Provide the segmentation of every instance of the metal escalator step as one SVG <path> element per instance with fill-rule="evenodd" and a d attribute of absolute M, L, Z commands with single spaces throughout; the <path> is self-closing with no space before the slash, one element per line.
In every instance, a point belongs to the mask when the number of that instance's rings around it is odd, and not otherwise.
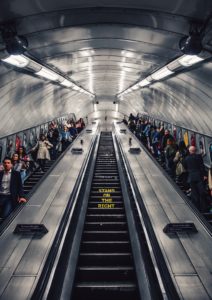
<path fill-rule="evenodd" d="M 129 253 L 119 252 L 121 253 L 80 253 L 79 258 L 79 266 L 106 266 L 110 265 L 115 266 L 127 266 L 132 265 L 132 255 L 129 251 Z"/>
<path fill-rule="evenodd" d="M 113 230 L 120 230 L 118 231 L 126 230 L 127 228 L 127 223 L 125 222 L 86 222 L 85 225 L 85 230 L 89 231 L 90 229 L 91 231 L 94 230 L 102 231 Z"/>
<path fill-rule="evenodd" d="M 98 266 L 90 266 L 84 267 L 86 266 L 82 266 L 78 268 L 78 272 L 77 281 L 84 282 L 90 282 L 90 281 L 94 282 L 105 281 L 103 282 L 127 281 L 131 281 L 135 280 L 135 271 L 133 267 L 127 266 Z"/>
<path fill-rule="evenodd" d="M 109 230 L 105 231 L 89 230 L 85 230 L 83 233 L 83 239 L 87 241 L 89 240 L 92 241 L 101 241 L 99 240 L 106 241 L 121 241 L 125 240 L 126 241 L 129 239 L 128 232 L 124 230 L 115 230 L 113 231 Z"/>
<path fill-rule="evenodd" d="M 92 241 L 83 241 L 81 245 L 81 251 L 85 253 L 86 252 L 120 252 L 128 252 L 131 250 L 130 247 L 130 243 L 128 240 L 124 241 L 94 241 L 90 240 Z"/>
<path fill-rule="evenodd" d="M 212 213 L 210 212 L 206 213 L 203 213 L 203 215 L 207 220 L 212 221 Z"/>
<path fill-rule="evenodd" d="M 121 221 L 126 220 L 126 216 L 123 214 L 108 214 L 110 213 L 106 214 L 102 213 L 103 214 L 87 214 L 86 217 L 86 221 L 96 221 L 94 222 L 100 221 L 104 222 L 105 221 Z"/>
<path fill-rule="evenodd" d="M 117 182 L 113 182 L 114 181 L 110 182 L 93 182 L 92 187 L 93 190 L 93 187 L 98 187 L 98 188 L 103 186 L 104 184 L 104 188 L 109 186 L 110 187 L 112 188 L 117 187 L 120 189 L 120 184 L 117 180 Z"/>
<path fill-rule="evenodd" d="M 116 190 L 112 192 L 110 188 L 109 187 L 105 188 L 99 187 L 94 188 L 96 187 L 92 188 L 91 192 L 91 196 L 101 196 L 102 198 L 104 192 L 105 193 L 109 193 L 112 198 L 115 196 L 121 196 L 122 194 L 120 189 L 118 190 L 117 188 Z"/>
<path fill-rule="evenodd" d="M 116 208 L 123 208 L 124 206 L 123 202 L 111 201 L 112 202 L 107 202 L 108 200 L 108 198 L 105 198 L 104 203 L 102 200 L 101 202 L 101 197 L 97 203 L 97 201 L 93 202 L 90 201 L 88 204 L 88 208 L 111 208 L 109 209 Z M 110 201 L 110 197 L 109 200 Z"/>
<path fill-rule="evenodd" d="M 99 202 L 99 200 L 103 198 L 103 197 L 102 193 L 101 195 L 99 195 L 93 196 L 95 195 L 90 196 L 89 201 L 94 201 L 92 202 L 96 201 L 94 202 Z M 113 201 L 118 201 L 122 200 L 122 196 L 121 195 L 119 196 L 114 196 L 112 197 Z"/>
<path fill-rule="evenodd" d="M 116 208 L 117 207 L 123 207 L 124 205 L 124 201 L 123 203 L 122 199 L 113 199 L 112 197 L 102 196 L 97 197 L 99 198 L 94 199 L 90 198 L 88 203 L 88 207 L 98 207 L 98 204 L 114 204 Z"/>
<path fill-rule="evenodd" d="M 113 205 L 108 206 L 110 205 L 105 206 L 107 205 L 103 206 L 100 207 L 102 208 L 88 208 L 88 213 L 91 214 L 102 214 L 100 213 L 105 214 L 120 214 L 124 212 L 124 208 L 118 208 L 111 206 Z"/>
<path fill-rule="evenodd" d="M 76 284 L 76 290 L 74 295 L 73 300 L 89 300 L 87 299 L 96 300 L 132 300 L 130 299 L 135 300 L 139 299 L 136 285 L 132 282 L 108 282 L 110 283 L 104 282 L 81 282 Z"/>

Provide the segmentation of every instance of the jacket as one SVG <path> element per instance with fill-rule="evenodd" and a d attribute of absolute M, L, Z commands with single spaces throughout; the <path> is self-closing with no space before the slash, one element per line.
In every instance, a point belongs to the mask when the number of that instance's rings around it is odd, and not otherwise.
<path fill-rule="evenodd" d="M 189 183 L 194 182 L 198 182 L 203 181 L 204 177 L 204 174 L 205 170 L 203 160 L 201 155 L 199 154 L 192 154 L 188 156 L 182 161 L 183 166 L 188 172 L 188 181 Z"/>
<path fill-rule="evenodd" d="M 12 198 L 14 204 L 17 204 L 19 198 L 25 197 L 23 189 L 23 187 L 20 172 L 13 170 L 11 172 L 10 190 L 10 191 Z M 4 172 L 5 171 L 0 171 L 0 185 L 1 185 Z"/>

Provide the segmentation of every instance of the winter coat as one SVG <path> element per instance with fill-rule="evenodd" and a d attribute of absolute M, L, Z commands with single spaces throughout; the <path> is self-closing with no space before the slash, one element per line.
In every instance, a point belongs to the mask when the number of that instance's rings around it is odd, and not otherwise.
<path fill-rule="evenodd" d="M 53 146 L 49 141 L 45 140 L 43 141 L 39 140 L 35 146 L 36 147 L 33 147 L 32 151 L 39 149 L 38 150 L 37 155 L 37 159 L 45 159 L 50 160 L 49 148 L 53 147 Z"/>

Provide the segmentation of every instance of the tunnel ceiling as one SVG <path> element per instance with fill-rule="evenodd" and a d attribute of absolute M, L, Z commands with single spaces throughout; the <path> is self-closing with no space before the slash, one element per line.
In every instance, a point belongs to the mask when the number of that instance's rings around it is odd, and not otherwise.
<path fill-rule="evenodd" d="M 179 41 L 184 35 L 188 35 L 191 22 L 197 24 L 201 27 L 206 21 L 212 12 L 212 0 L 177 0 L 173 1 L 167 0 L 109 0 L 105 1 L 87 0 L 59 0 L 0 0 L 0 18 L 1 28 L 11 23 L 15 26 L 19 35 L 24 35 L 29 42 L 28 53 L 56 70 L 63 73 L 78 84 L 96 95 L 99 101 L 106 101 L 110 106 L 116 95 L 137 81 L 142 79 L 182 54 L 179 49 Z M 129 96 L 124 99 L 125 104 L 119 106 L 123 113 L 127 113 L 126 109 L 143 110 L 157 115 L 157 103 L 149 105 L 145 97 L 149 94 L 150 98 L 156 94 L 157 85 L 153 88 L 145 89 Z M 210 21 L 203 42 L 205 50 L 212 51 L 212 27 Z M 70 96 L 75 102 L 75 106 L 80 105 L 79 109 L 84 109 L 81 101 L 78 105 L 76 92 L 69 91 Z M 179 79 L 168 81 L 168 87 L 173 86 L 177 94 Z M 0 64 L 0 74 L 3 75 L 7 73 L 6 67 Z M 166 82 L 163 82 L 162 95 L 166 94 Z M 88 110 L 84 113 L 90 113 L 93 106 L 86 106 Z M 37 84 L 36 80 L 30 79 L 30 85 Z M 0 49 L 4 49 L 4 42 L 0 40 Z M 186 82 L 187 75 L 183 75 Z M 94 100 L 88 99 L 91 103 Z M 0 81 L 2 87 L 4 83 Z M 167 113 L 164 118 L 168 117 Z"/>

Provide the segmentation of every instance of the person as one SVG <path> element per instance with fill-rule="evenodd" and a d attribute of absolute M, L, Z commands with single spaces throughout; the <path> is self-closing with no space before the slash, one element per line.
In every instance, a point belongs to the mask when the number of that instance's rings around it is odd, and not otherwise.
<path fill-rule="evenodd" d="M 22 181 L 23 184 L 26 176 L 26 172 L 28 167 L 25 161 L 24 160 L 20 160 L 19 157 L 19 155 L 16 151 L 12 156 L 13 171 L 14 170 L 20 172 Z"/>
<path fill-rule="evenodd" d="M 176 176 L 178 176 L 178 182 L 182 182 L 185 187 L 186 187 L 187 178 L 187 174 L 188 175 L 186 171 L 182 165 L 182 162 L 189 154 L 188 150 L 183 139 L 179 143 L 178 147 L 178 151 L 177 151 L 175 156 L 173 160 L 175 164 L 176 168 L 175 170 L 176 172 Z"/>
<path fill-rule="evenodd" d="M 55 160 L 57 157 L 57 152 L 59 141 L 59 131 L 56 124 L 52 122 L 49 126 L 49 131 L 48 129 L 47 136 L 48 140 L 53 146 L 50 150 L 50 156 L 52 160 Z"/>
<path fill-rule="evenodd" d="M 80 118 L 76 123 L 76 128 L 78 133 L 79 133 L 84 129 L 85 125 L 83 118 Z"/>
<path fill-rule="evenodd" d="M 31 151 L 36 151 L 34 150 L 38 149 L 37 154 L 37 160 L 39 164 L 41 171 L 44 172 L 45 170 L 45 168 L 46 160 L 50 160 L 50 158 L 49 149 L 53 146 L 46 138 L 44 134 L 40 134 L 40 136 L 39 140 L 36 144 L 35 147 L 32 148 Z"/>
<path fill-rule="evenodd" d="M 72 141 L 70 132 L 67 127 L 67 126 L 64 125 L 63 130 L 61 132 L 61 138 L 62 148 L 62 152 L 67 148 L 71 141 L 71 139 Z"/>
<path fill-rule="evenodd" d="M 175 166 L 174 159 L 177 151 L 177 147 L 173 139 L 168 139 L 167 141 L 167 145 L 165 149 L 165 155 L 166 165 L 167 169 L 174 178 L 175 175 Z"/>
<path fill-rule="evenodd" d="M 194 146 L 190 146 L 189 149 L 189 154 L 182 162 L 183 166 L 188 172 L 188 183 L 190 184 L 191 192 L 191 199 L 195 206 L 202 212 L 206 209 L 206 192 L 205 188 L 204 181 L 207 178 L 203 175 L 205 175 L 205 171 L 203 159 L 201 155 L 200 154 L 196 154 L 196 149 Z"/>
<path fill-rule="evenodd" d="M 1 216 L 2 218 L 6 218 L 12 211 L 18 202 L 19 203 L 26 203 L 27 201 L 24 196 L 23 188 L 22 183 L 20 172 L 16 171 L 12 169 L 13 167 L 11 158 L 7 157 L 5 157 L 3 161 L 4 170 L 0 172 L 0 198 Z"/>

